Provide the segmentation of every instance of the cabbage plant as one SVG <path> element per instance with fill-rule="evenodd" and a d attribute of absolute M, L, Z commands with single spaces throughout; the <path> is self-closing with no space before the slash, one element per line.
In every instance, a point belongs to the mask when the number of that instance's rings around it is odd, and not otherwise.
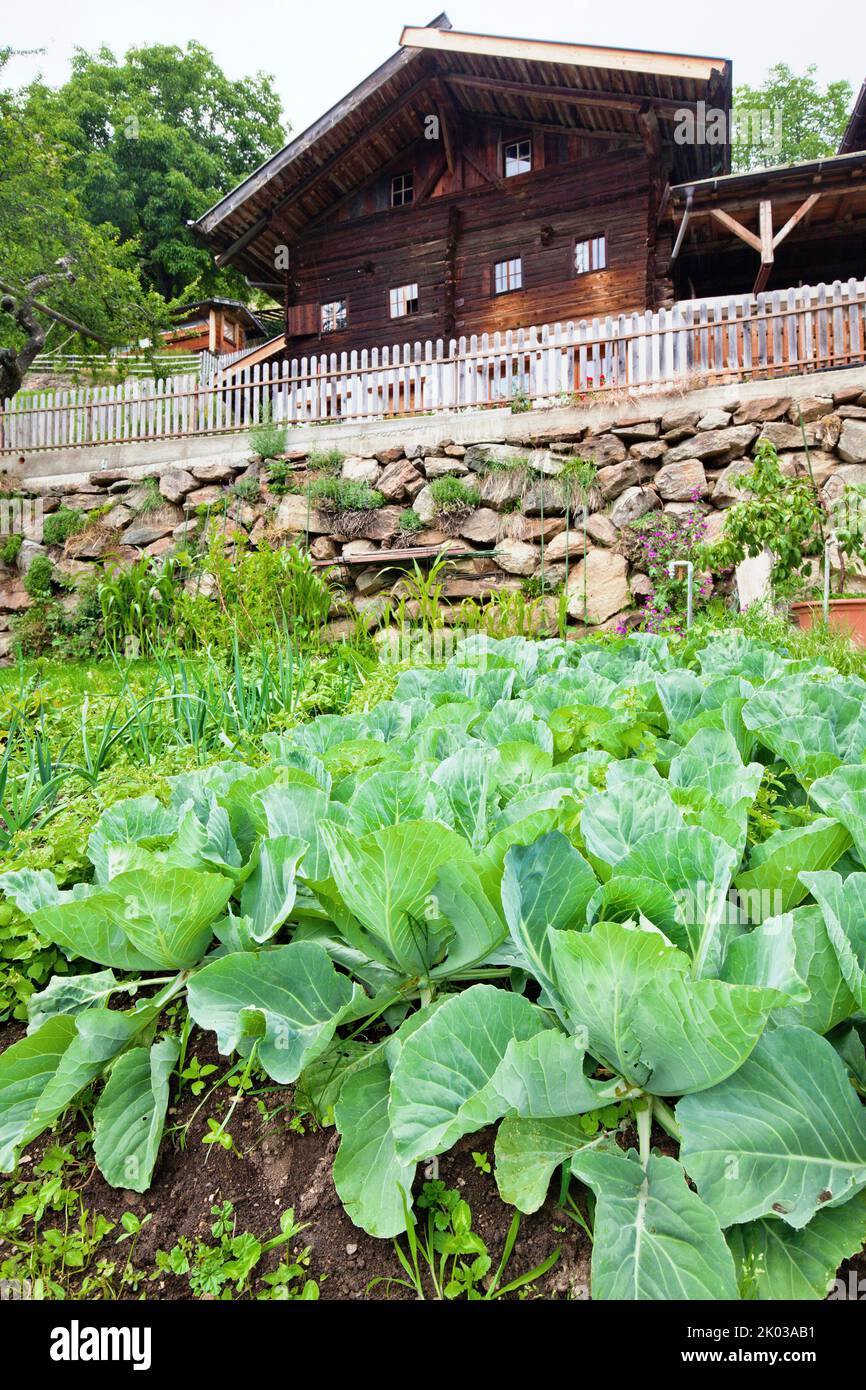
<path fill-rule="evenodd" d="M 392 699 L 362 714 L 324 716 L 268 740 L 265 768 L 229 761 L 173 779 L 168 805 L 146 795 L 108 808 L 89 837 L 90 875 L 66 889 L 48 871 L 8 870 L 0 887 L 78 972 L 55 977 L 31 1002 L 28 1034 L 0 1055 L 0 1168 L 12 1170 L 26 1146 L 94 1087 L 94 1158 L 109 1183 L 143 1192 L 153 1179 L 179 1049 L 165 1007 L 180 1004 L 226 1055 L 244 1057 L 281 1085 L 296 1086 L 340 1136 L 333 1179 L 351 1220 L 375 1236 L 404 1231 L 417 1167 L 475 1131 L 496 1123 L 496 1179 L 502 1199 L 525 1213 L 540 1208 L 559 1170 L 593 1193 L 593 1297 L 651 1299 L 822 1298 L 840 1262 L 866 1239 L 866 1056 L 861 1029 L 866 1003 L 866 683 L 731 634 L 674 651 L 650 634 L 607 645 L 481 639 L 462 643 L 445 667 L 403 671 Z M 598 1122 L 623 1101 L 636 1118 L 633 1144 Z"/>

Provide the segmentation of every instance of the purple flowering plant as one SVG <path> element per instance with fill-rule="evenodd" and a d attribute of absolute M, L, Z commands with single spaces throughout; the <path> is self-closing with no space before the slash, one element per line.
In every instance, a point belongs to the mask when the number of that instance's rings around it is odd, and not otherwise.
<path fill-rule="evenodd" d="M 685 612 L 687 587 L 684 572 L 680 569 L 672 579 L 668 567 L 672 561 L 692 559 L 706 532 L 706 521 L 698 506 L 699 490 L 691 495 L 692 508 L 685 513 L 652 512 L 630 523 L 626 540 L 626 547 L 634 568 L 646 574 L 652 586 L 651 592 L 645 597 L 641 611 L 639 629 L 648 632 L 683 633 L 682 619 Z M 696 607 L 712 594 L 712 580 L 707 576 L 695 585 L 694 598 Z M 623 622 L 618 629 L 625 633 L 628 629 Z"/>

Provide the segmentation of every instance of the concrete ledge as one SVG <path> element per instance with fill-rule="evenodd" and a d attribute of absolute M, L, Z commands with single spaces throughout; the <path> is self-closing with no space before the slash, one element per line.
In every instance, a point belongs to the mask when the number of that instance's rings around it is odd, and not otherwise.
<path fill-rule="evenodd" d="M 612 393 L 610 397 L 585 406 L 561 406 L 514 414 L 506 407 L 325 425 L 300 425 L 288 429 L 288 449 L 338 448 L 345 454 L 372 455 L 396 444 L 434 447 L 446 441 L 465 444 L 519 440 L 533 431 L 577 426 L 601 432 L 614 420 L 656 418 L 686 398 L 691 409 L 708 408 L 769 396 L 790 395 L 794 400 L 816 395 L 829 395 L 852 386 L 866 391 L 866 365 L 795 376 L 765 378 L 695 389 L 688 386 L 651 394 Z M 184 437 L 115 445 L 30 452 L 21 466 L 14 451 L 0 454 L 0 467 L 15 470 L 37 491 L 85 481 L 89 473 L 103 469 L 121 469 L 142 477 L 162 471 L 168 466 L 213 460 L 241 459 L 251 455 L 247 432 Z"/>

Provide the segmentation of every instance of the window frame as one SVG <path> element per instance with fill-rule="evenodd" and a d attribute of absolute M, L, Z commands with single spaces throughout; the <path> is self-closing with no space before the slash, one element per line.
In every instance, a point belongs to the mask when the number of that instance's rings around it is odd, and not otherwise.
<path fill-rule="evenodd" d="M 319 335 L 330 337 L 337 333 L 348 331 L 349 324 L 349 303 L 348 296 L 342 296 L 326 301 L 319 301 Z M 343 305 L 344 320 L 342 324 L 335 323 L 333 327 L 329 328 L 325 326 L 325 309 L 332 305 Z"/>
<path fill-rule="evenodd" d="M 533 142 L 531 134 L 502 142 L 502 171 L 503 177 L 508 179 L 522 177 L 532 172 L 534 166 L 533 153 Z M 524 145 L 528 147 L 528 168 L 516 170 L 512 173 L 508 173 L 509 150 L 516 149 Z M 517 155 L 512 157 L 520 162 L 521 156 Z"/>
<path fill-rule="evenodd" d="M 608 240 L 606 229 L 588 236 L 583 235 L 574 237 L 572 242 L 571 259 L 571 272 L 575 279 L 609 269 Z M 579 269 L 577 265 L 577 252 L 579 246 L 586 246 L 589 252 L 590 264 L 586 269 Z M 600 242 L 603 249 L 603 259 L 600 265 L 597 259 L 596 248 Z"/>
<path fill-rule="evenodd" d="M 410 206 L 414 204 L 414 169 L 408 169 L 392 175 L 390 179 L 389 192 L 389 206 L 393 208 Z M 400 190 L 400 201 L 395 201 L 396 185 L 399 180 L 403 181 Z M 408 180 L 408 191 L 410 196 L 406 198 L 406 180 Z"/>
<path fill-rule="evenodd" d="M 392 320 L 400 319 L 414 316 L 420 312 L 420 298 L 418 282 L 410 282 L 406 284 L 389 287 L 388 292 L 389 315 Z M 403 295 L 402 302 L 405 306 L 401 312 L 394 313 L 393 302 L 393 295 Z M 411 296 L 404 292 L 415 291 Z M 414 309 L 408 306 L 414 302 Z"/>
<path fill-rule="evenodd" d="M 521 252 L 516 255 L 508 256 L 501 260 L 493 262 L 492 273 L 492 295 L 497 298 L 509 294 L 521 291 L 524 287 L 523 276 L 523 253 Z M 497 285 L 497 271 L 499 267 L 506 267 L 506 276 L 507 282 L 501 290 Z M 511 283 L 512 274 L 511 267 L 516 262 L 518 266 L 519 284 Z"/>

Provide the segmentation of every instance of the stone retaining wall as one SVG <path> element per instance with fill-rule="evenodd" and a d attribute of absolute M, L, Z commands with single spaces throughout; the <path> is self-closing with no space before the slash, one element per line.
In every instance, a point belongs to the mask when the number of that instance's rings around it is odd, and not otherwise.
<path fill-rule="evenodd" d="M 557 586 L 565 581 L 565 556 L 569 553 L 569 616 L 583 622 L 585 572 L 588 622 L 606 627 L 622 621 L 648 591 L 647 579 L 629 562 L 625 527 L 650 511 L 685 512 L 697 505 L 706 518 L 706 540 L 715 540 L 723 529 L 725 509 L 737 500 L 736 479 L 748 467 L 759 437 L 769 437 L 778 448 L 784 469 L 795 475 L 807 471 L 799 420 L 801 409 L 816 482 L 829 496 L 845 482 L 866 482 L 866 393 L 861 382 L 831 392 L 822 377 L 823 394 L 797 395 L 748 393 L 709 407 L 690 397 L 637 402 L 596 429 L 582 420 L 546 426 L 543 412 L 528 412 L 518 434 L 471 443 L 412 443 L 412 423 L 407 421 L 406 442 L 344 458 L 339 470 L 343 478 L 366 483 L 384 496 L 382 507 L 346 518 L 308 503 L 304 483 L 315 475 L 306 449 L 287 455 L 294 492 L 278 496 L 270 485 L 268 467 L 251 455 L 157 466 L 146 481 L 140 469 L 107 468 L 38 487 L 46 514 L 65 506 L 97 517 L 62 547 L 47 547 L 35 538 L 25 539 L 12 567 L 0 565 L 0 656 L 10 650 L 12 618 L 31 602 L 22 579 L 38 554 L 48 554 L 59 577 L 75 582 L 95 564 L 129 564 L 145 553 L 157 562 L 183 544 L 220 531 L 231 546 L 242 532 L 250 545 L 306 543 L 316 560 L 331 560 L 356 606 L 376 618 L 400 579 L 400 566 L 377 554 L 409 546 L 448 546 L 455 556 L 442 576 L 444 598 L 455 606 L 467 598 L 483 601 L 541 576 L 543 547 L 545 579 Z M 599 471 L 588 526 L 590 548 L 584 565 L 579 507 L 574 509 L 568 533 L 560 474 L 568 457 L 591 459 Z M 430 484 L 449 475 L 477 488 L 480 504 L 461 514 L 438 512 Z M 27 494 L 27 484 L 8 474 L 5 489 Z M 403 519 L 410 508 L 421 522 L 420 530 L 407 531 Z M 207 593 L 207 574 L 189 580 Z M 557 600 L 544 599 L 550 613 Z"/>

